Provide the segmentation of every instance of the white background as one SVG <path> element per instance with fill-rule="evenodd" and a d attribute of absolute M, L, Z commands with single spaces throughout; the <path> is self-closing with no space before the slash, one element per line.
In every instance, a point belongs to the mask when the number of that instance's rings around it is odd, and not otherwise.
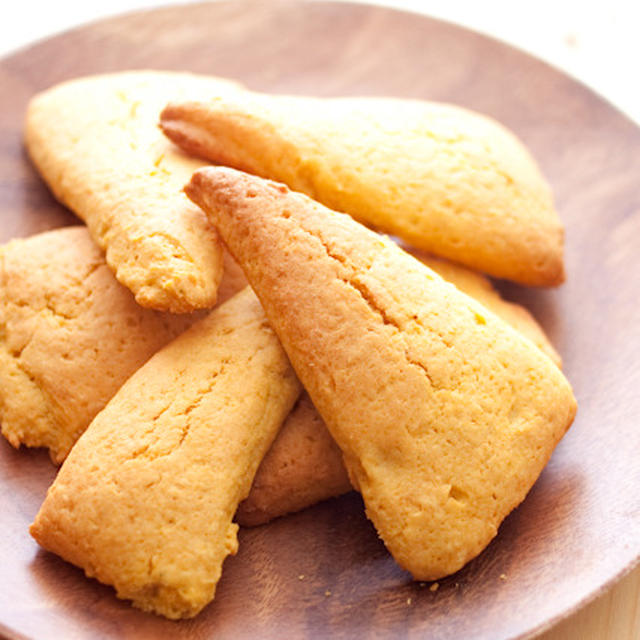
<path fill-rule="evenodd" d="M 603 95 L 640 124 L 640 0 L 368 0 L 373 3 L 411 10 L 454 22 L 496 37 L 530 52 L 576 77 Z M 48 0 L 16 0 L 6 4 L 0 24 L 0 55 L 4 55 L 33 41 L 72 27 L 109 15 L 171 3 L 154 0 Z M 186 0 L 177 0 L 172 4 L 184 4 Z"/>

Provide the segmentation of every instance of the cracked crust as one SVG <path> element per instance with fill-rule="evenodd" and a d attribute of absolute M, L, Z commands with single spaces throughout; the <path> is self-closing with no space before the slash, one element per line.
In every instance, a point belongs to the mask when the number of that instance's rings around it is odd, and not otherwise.
<path fill-rule="evenodd" d="M 328 99 L 268 95 L 245 91 L 204 102 L 173 102 L 161 114 L 161 126 L 166 135 L 190 153 L 266 178 L 282 181 L 292 188 L 377 229 L 399 237 L 414 246 L 500 278 L 505 278 L 529 285 L 556 286 L 564 280 L 563 251 L 563 227 L 554 208 L 550 189 L 528 151 L 509 131 L 491 119 L 452 105 L 387 98 L 344 98 Z"/>
<path fill-rule="evenodd" d="M 201 316 L 174 315 L 146 310 L 135 303 L 130 292 L 116 282 L 84 226 L 58 230 L 11 242 L 0 250 L 0 413 L 3 435 L 15 446 L 48 446 L 53 462 L 61 463 L 79 436 L 120 387 L 149 357 Z M 306 394 L 302 395 L 262 462 L 247 499 L 240 506 L 235 519 L 242 525 L 253 526 L 351 490 L 340 452 Z M 498 314 L 504 304 L 485 279 L 459 266 L 421 256 L 459 286 L 479 290 Z M 225 269 L 218 295 L 222 303 L 247 285 L 241 270 L 225 250 Z"/>
<path fill-rule="evenodd" d="M 342 451 L 352 482 L 362 493 L 368 515 L 397 562 L 417 579 L 432 580 L 453 573 L 485 548 L 508 513 L 523 500 L 574 417 L 576 405 L 569 383 L 547 356 L 491 312 L 449 284 L 390 241 L 373 233 L 346 216 L 331 211 L 301 194 L 290 192 L 285 186 L 225 168 L 206 168 L 195 172 L 186 193 L 208 213 L 258 296 L 298 375 Z"/>
<path fill-rule="evenodd" d="M 41 545 L 84 569 L 86 574 L 116 588 L 118 597 L 132 600 L 136 607 L 175 619 L 194 616 L 213 598 L 225 556 L 237 552 L 237 525 L 231 522 L 239 502 L 247 496 L 256 469 L 302 389 L 253 292 L 248 287 L 161 350 L 130 378 L 88 428 L 66 459 L 30 530 Z"/>
<path fill-rule="evenodd" d="M 2 433 L 13 446 L 48 447 L 53 462 L 61 462 L 87 426 L 129 376 L 159 349 L 190 326 L 200 315 L 175 315 L 144 309 L 137 304 L 130 292 L 118 283 L 105 263 L 103 253 L 95 246 L 84 226 L 51 231 L 28 238 L 15 240 L 0 248 L 0 418 Z"/>
<path fill-rule="evenodd" d="M 0 412 L 3 434 L 14 445 L 47 446 L 54 462 L 62 462 L 75 441 L 128 377 L 159 349 L 199 317 L 158 313 L 141 308 L 106 268 L 103 257 L 83 227 L 58 230 L 15 241 L 0 249 Z M 306 394 L 302 395 L 260 466 L 248 498 L 242 502 L 235 518 L 241 525 L 254 526 L 351 490 L 340 452 Z M 513 306 L 501 300 L 487 280 L 461 267 L 421 255 L 427 263 L 470 294 L 487 298 L 485 304 L 498 313 Z M 247 285 L 238 266 L 225 251 L 225 271 L 218 293 L 221 303 Z M 538 326 L 530 318 L 532 331 Z"/>
<path fill-rule="evenodd" d="M 352 490 L 340 451 L 307 394 L 303 393 L 292 413 L 288 416 L 272 446 L 260 466 L 248 497 L 241 504 L 236 515 L 236 521 L 243 526 L 254 526 L 263 524 L 277 517 L 303 509 L 323 500 L 338 496 Z M 502 299 L 488 279 L 459 265 L 414 251 L 413 255 L 446 280 L 481 303 L 528 338 L 550 357 L 557 366 L 561 366 L 561 359 L 534 318 L 525 308 Z"/>
<path fill-rule="evenodd" d="M 141 306 L 181 313 L 214 306 L 222 272 L 222 250 L 216 232 L 199 210 L 191 205 L 182 192 L 183 185 L 202 162 L 186 156 L 164 138 L 155 125 L 160 111 L 170 97 L 204 98 L 237 88 L 233 83 L 203 76 L 166 72 L 138 71 L 82 78 L 58 85 L 34 97 L 28 107 L 25 134 L 27 149 L 34 163 L 57 199 L 85 221 L 95 242 L 106 252 L 107 263 L 119 281 L 132 291 Z"/>

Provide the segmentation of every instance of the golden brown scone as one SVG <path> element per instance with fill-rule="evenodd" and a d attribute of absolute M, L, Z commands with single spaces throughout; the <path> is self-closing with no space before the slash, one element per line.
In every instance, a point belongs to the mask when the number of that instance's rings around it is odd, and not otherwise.
<path fill-rule="evenodd" d="M 236 85 L 226 81 L 183 73 L 139 71 L 86 77 L 61 84 L 35 96 L 29 104 L 26 122 L 26 145 L 31 158 L 56 197 L 86 222 L 94 240 L 106 252 L 107 262 L 120 282 L 131 289 L 140 305 L 156 309 L 183 312 L 213 307 L 222 273 L 222 254 L 217 234 L 200 211 L 188 202 L 180 189 L 201 162 L 186 156 L 166 140 L 157 127 L 159 112 L 170 97 L 203 98 L 236 89 Z"/>
<path fill-rule="evenodd" d="M 176 315 L 144 309 L 137 305 L 131 293 L 116 281 L 106 264 L 102 253 L 93 242 L 85 227 L 73 227 L 43 233 L 27 239 L 14 240 L 0 248 L 0 418 L 2 433 L 15 448 L 20 445 L 48 447 L 53 461 L 61 462 L 79 436 L 127 378 L 152 355 L 199 318 L 199 314 Z"/>
<path fill-rule="evenodd" d="M 174 619 L 194 616 L 213 598 L 225 556 L 237 552 L 237 525 L 231 522 L 239 502 L 247 495 L 256 469 L 301 390 L 297 379 L 253 292 L 248 287 L 161 350 L 130 378 L 88 428 L 66 459 L 30 530 L 41 545 L 84 569 L 86 574 L 115 587 L 120 598 L 131 599 L 136 607 Z"/>
<path fill-rule="evenodd" d="M 255 290 L 302 383 L 342 451 L 352 482 L 363 495 L 367 513 L 396 561 L 417 579 L 432 580 L 454 572 L 485 548 L 508 513 L 523 500 L 574 417 L 576 406 L 571 388 L 559 369 L 533 344 L 477 302 L 449 284 L 386 238 L 286 187 L 227 168 L 205 168 L 196 172 L 185 190 L 207 212 Z"/>
<path fill-rule="evenodd" d="M 492 119 L 452 105 L 388 98 L 321 98 L 274 96 L 244 91 L 205 102 L 173 102 L 162 112 L 161 125 L 166 135 L 189 152 L 218 163 L 286 183 L 289 187 L 376 228 L 399 237 L 411 245 L 496 276 L 531 285 L 557 285 L 563 281 L 563 228 L 554 208 L 550 189 L 529 153 L 513 135 Z"/>
<path fill-rule="evenodd" d="M 236 515 L 237 522 L 244 526 L 256 526 L 286 514 L 301 510 L 323 500 L 341 495 L 352 489 L 342 459 L 342 455 L 307 394 L 303 393 L 298 403 L 283 425 L 278 435 L 258 469 L 250 494 L 241 504 Z M 524 307 L 504 300 L 485 277 L 462 266 L 413 250 L 413 255 L 438 274 L 463 292 L 479 301 L 486 307 L 531 340 L 560 367 L 561 361 L 560 356 L 550 343 L 539 324 Z"/>
<path fill-rule="evenodd" d="M 260 465 L 248 497 L 241 503 L 236 514 L 236 521 L 242 526 L 254 526 L 265 523 L 277 517 L 303 509 L 326 499 L 344 494 L 352 489 L 342 458 L 340 450 L 329 433 L 307 394 L 303 392 L 294 408 L 284 422 L 274 442 Z"/>
<path fill-rule="evenodd" d="M 130 292 L 118 284 L 83 226 L 47 232 L 26 240 L 17 240 L 0 249 L 0 326 L 4 330 L 0 345 L 0 419 L 3 434 L 15 446 L 48 446 L 54 462 L 61 462 L 86 427 L 128 377 L 156 351 L 199 317 L 147 311 L 135 303 Z M 340 452 L 306 394 L 302 395 L 260 466 L 249 496 L 240 506 L 236 518 L 241 525 L 254 526 L 351 490 Z M 499 314 L 503 308 L 520 308 L 500 300 L 486 279 L 460 266 L 425 256 L 419 256 L 442 275 L 472 296 L 486 295 L 485 305 Z M 243 273 L 225 250 L 225 270 L 219 293 L 221 303 L 247 285 Z M 74 308 L 77 314 L 68 318 L 52 315 L 52 308 Z M 101 371 L 107 375 L 87 376 L 87 371 Z M 537 328 L 532 318 L 529 327 Z"/>

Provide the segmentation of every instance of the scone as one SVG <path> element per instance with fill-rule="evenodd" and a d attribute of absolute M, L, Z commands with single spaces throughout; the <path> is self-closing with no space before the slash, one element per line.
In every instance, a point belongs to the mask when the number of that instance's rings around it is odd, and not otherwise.
<path fill-rule="evenodd" d="M 241 504 L 236 515 L 237 523 L 246 526 L 253 526 L 265 523 L 277 517 L 303 509 L 323 500 L 338 496 L 352 489 L 342 459 L 341 453 L 305 391 L 301 396 L 296 406 L 286 420 L 258 470 L 250 494 Z M 463 292 L 479 301 L 486 307 L 531 340 L 560 367 L 561 361 L 560 356 L 551 344 L 540 326 L 524 307 L 504 300 L 485 277 L 459 265 L 418 252 L 412 252 L 416 257 L 446 280 L 452 283 Z"/>
<path fill-rule="evenodd" d="M 185 191 L 206 211 L 255 290 L 298 375 L 343 454 L 350 479 L 363 495 L 367 513 L 396 561 L 417 579 L 434 580 L 456 571 L 485 548 L 508 513 L 523 500 L 574 417 L 576 405 L 571 388 L 559 369 L 529 340 L 390 241 L 370 231 L 347 216 L 332 211 L 284 186 L 227 168 L 205 168 L 197 171 Z"/>
<path fill-rule="evenodd" d="M 118 283 L 105 263 L 104 257 L 84 227 L 70 227 L 12 241 L 0 248 L 0 420 L 2 433 L 15 448 L 20 445 L 48 447 L 53 461 L 61 462 L 79 436 L 130 375 L 158 350 L 198 319 L 199 314 L 169 314 L 142 308 L 135 301 L 130 291 Z"/>
<path fill-rule="evenodd" d="M 28 106 L 25 136 L 28 153 L 56 198 L 85 221 L 95 242 L 106 252 L 107 262 L 119 281 L 130 289 L 141 306 L 182 313 L 213 306 L 222 273 L 222 251 L 216 232 L 199 210 L 187 200 L 181 190 L 188 177 L 203 163 L 185 155 L 167 141 L 157 128 L 159 113 L 169 98 L 180 96 L 184 99 L 204 98 L 237 89 L 235 84 L 222 80 L 183 73 L 140 71 L 86 77 L 61 84 L 35 96 Z"/>
<path fill-rule="evenodd" d="M 86 574 L 116 588 L 118 597 L 132 600 L 136 607 L 175 619 L 194 616 L 213 599 L 225 557 L 237 551 L 237 525 L 231 522 L 239 502 L 247 495 L 256 469 L 300 392 L 299 383 L 253 292 L 248 287 L 162 349 L 130 378 L 88 428 L 66 459 L 30 530 L 41 545 L 84 569 Z"/>
<path fill-rule="evenodd" d="M 54 462 L 62 462 L 72 445 L 119 388 L 148 358 L 202 315 L 176 315 L 145 310 L 135 303 L 130 292 L 116 281 L 83 226 L 47 232 L 24 240 L 15 240 L 0 249 L 0 420 L 3 435 L 16 447 L 20 445 L 48 447 Z M 245 526 L 259 524 L 351 490 L 340 452 L 306 394 L 302 395 L 260 466 L 249 495 L 238 510 L 237 521 Z M 522 321 L 517 329 L 539 334 L 543 348 L 554 353 L 541 330 L 525 309 L 501 300 L 485 278 L 456 265 L 425 256 L 419 257 L 468 294 L 485 297 L 484 304 L 499 315 L 504 311 L 520 311 Z M 243 273 L 225 250 L 225 272 L 218 292 L 221 303 L 247 285 Z M 54 310 L 64 309 L 65 315 L 55 315 Z"/>
<path fill-rule="evenodd" d="M 303 392 L 294 408 L 284 422 L 275 440 L 261 463 L 248 496 L 240 505 L 236 514 L 236 521 L 242 526 L 256 526 L 286 514 L 298 511 L 330 498 L 344 494 L 352 489 L 342 458 L 340 450 L 326 428 L 322 419 L 315 409 L 307 393 Z"/>
<path fill-rule="evenodd" d="M 202 316 L 153 312 L 137 305 L 130 292 L 116 281 L 84 226 L 47 232 L 24 240 L 15 240 L 0 249 L 0 422 L 3 434 L 16 448 L 20 445 L 48 447 L 54 462 L 61 463 L 79 436 L 120 387 L 150 356 Z M 249 496 L 242 504 L 236 519 L 242 524 L 255 525 L 348 491 L 350 486 L 339 451 L 306 394 L 302 395 L 261 465 Z M 436 270 L 442 269 L 449 280 L 462 287 L 474 285 L 486 298 L 485 304 L 497 313 L 515 306 L 501 300 L 485 279 L 455 265 L 423 256 Z M 218 294 L 221 303 L 247 285 L 242 272 L 225 250 L 225 270 Z M 527 327 L 545 337 L 531 316 L 528 325 L 518 326 L 520 331 Z"/>
<path fill-rule="evenodd" d="M 166 135 L 189 152 L 219 163 L 286 183 L 290 187 L 379 230 L 400 237 L 410 245 L 499 277 L 530 285 L 557 285 L 563 281 L 563 228 L 555 210 L 550 189 L 529 153 L 511 133 L 493 120 L 453 105 L 388 98 L 320 98 L 275 96 L 244 91 L 207 101 L 174 101 L 162 112 L 161 125 Z"/>

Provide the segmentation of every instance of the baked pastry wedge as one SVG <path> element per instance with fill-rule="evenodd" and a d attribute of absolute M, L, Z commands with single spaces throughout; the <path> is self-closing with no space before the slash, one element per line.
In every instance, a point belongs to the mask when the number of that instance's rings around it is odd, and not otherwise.
<path fill-rule="evenodd" d="M 118 389 L 148 358 L 197 320 L 198 314 L 169 314 L 142 308 L 135 301 L 131 292 L 118 283 L 105 263 L 104 256 L 91 239 L 85 227 L 68 227 L 12 241 L 0 248 L 0 420 L 2 433 L 13 446 L 47 447 L 54 462 L 61 463 L 80 435 Z"/>
<path fill-rule="evenodd" d="M 131 290 L 140 305 L 160 310 L 185 312 L 214 306 L 222 273 L 222 251 L 215 231 L 200 211 L 187 200 L 181 190 L 187 179 L 202 162 L 187 156 L 168 142 L 157 128 L 159 113 L 169 98 L 202 99 L 237 89 L 236 85 L 227 81 L 184 73 L 135 71 L 76 79 L 56 86 L 35 96 L 29 104 L 25 129 L 26 147 L 35 165 L 57 199 L 68 207 L 86 223 L 94 240 L 106 253 L 107 262 L 119 281 Z"/>
<path fill-rule="evenodd" d="M 501 522 L 525 497 L 573 419 L 577 407 L 570 385 L 557 367 L 532 342 L 384 237 L 284 186 L 228 168 L 214 167 L 199 169 L 185 189 L 189 197 L 207 212 L 257 295 L 296 372 L 341 450 L 353 485 L 363 494 L 367 514 L 394 558 L 418 580 L 434 580 L 454 572 L 483 550 L 495 535 Z"/>
<path fill-rule="evenodd" d="M 187 315 L 151 311 L 136 304 L 131 293 L 117 282 L 105 263 L 103 255 L 91 239 L 85 227 L 70 227 L 11 241 L 0 249 L 0 423 L 3 434 L 13 446 L 47 447 L 54 462 L 61 463 L 79 436 L 125 381 L 159 349 L 203 316 L 201 312 Z M 259 468 L 250 493 L 235 516 L 240 524 L 252 526 L 351 490 L 340 452 L 305 392 L 284 423 L 279 434 Z M 485 299 L 485 304 L 499 314 L 507 311 L 523 321 L 516 328 L 536 334 L 544 350 L 555 353 L 533 318 L 524 309 L 502 300 L 486 279 L 459 266 L 425 256 L 419 257 L 461 288 Z M 217 298 L 222 303 L 247 285 L 243 273 L 225 250 L 225 267 Z"/>
<path fill-rule="evenodd" d="M 550 189 L 527 149 L 508 131 L 494 120 L 456 106 L 413 100 L 385 98 L 321 98 L 278 96 L 241 91 L 206 101 L 191 102 L 175 100 L 162 111 L 161 126 L 167 136 L 190 153 L 224 165 L 278 181 L 383 232 L 398 236 L 410 245 L 498 277 L 530 285 L 556 285 L 564 281 L 563 228 L 553 205 Z"/>
<path fill-rule="evenodd" d="M 132 600 L 135 606 L 174 619 L 192 617 L 213 599 L 225 557 L 237 551 L 237 525 L 231 522 L 239 502 L 248 494 L 255 471 L 301 391 L 298 381 L 252 290 L 246 288 L 161 350 L 136 372 L 96 417 L 66 459 L 31 528 L 32 535 L 43 546 L 83 569 L 87 575 L 114 586 L 119 597 Z"/>
<path fill-rule="evenodd" d="M 249 495 L 240 505 L 235 520 L 244 527 L 263 524 L 277 517 L 303 509 L 323 500 L 338 496 L 352 489 L 339 449 L 313 405 L 307 393 L 303 392 L 298 402 L 286 420 L 259 468 Z M 414 256 L 464 293 L 473 297 L 532 341 L 560 367 L 560 356 L 551 344 L 540 326 L 526 308 L 504 300 L 485 277 L 459 265 L 415 251 Z"/>

